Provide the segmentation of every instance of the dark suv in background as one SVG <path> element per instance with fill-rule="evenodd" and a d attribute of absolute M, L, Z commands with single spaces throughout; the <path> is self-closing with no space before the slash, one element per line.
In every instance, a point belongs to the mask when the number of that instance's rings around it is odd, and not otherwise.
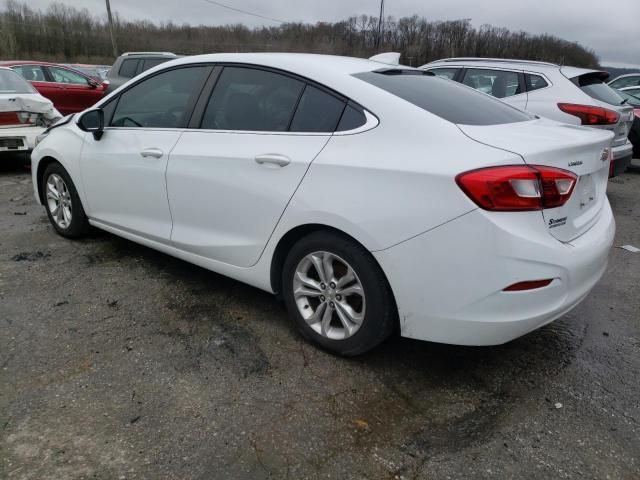
<path fill-rule="evenodd" d="M 179 56 L 170 52 L 127 52 L 118 57 L 109 71 L 107 75 L 107 79 L 108 85 L 105 92 L 108 93 L 118 88 L 132 78 L 145 71 L 159 64 L 178 58 Z"/>

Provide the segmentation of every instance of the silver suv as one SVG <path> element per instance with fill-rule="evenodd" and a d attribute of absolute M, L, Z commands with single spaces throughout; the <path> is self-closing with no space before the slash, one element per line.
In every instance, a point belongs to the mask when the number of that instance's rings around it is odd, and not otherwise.
<path fill-rule="evenodd" d="M 164 62 L 178 58 L 178 55 L 170 52 L 127 52 L 119 56 L 107 73 L 107 79 L 108 85 L 105 93 L 109 93 L 118 88 L 132 78 L 149 69 Z"/>
<path fill-rule="evenodd" d="M 615 135 L 612 145 L 611 177 L 623 172 L 632 160 L 632 146 L 627 138 L 633 121 L 633 110 L 619 94 L 605 83 L 609 76 L 608 72 L 557 65 L 551 63 L 517 60 L 478 58 L 449 58 L 429 63 L 420 67 L 442 77 L 456 81 L 489 94 L 523 110 L 564 123 L 589 126 L 613 131 Z"/>

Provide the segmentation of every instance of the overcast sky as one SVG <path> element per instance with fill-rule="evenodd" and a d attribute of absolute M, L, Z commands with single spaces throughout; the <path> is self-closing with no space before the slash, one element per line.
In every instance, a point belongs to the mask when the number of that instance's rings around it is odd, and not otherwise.
<path fill-rule="evenodd" d="M 618 0 L 614 2 L 603 0 L 545 0 L 525 1 L 499 0 L 385 0 L 385 13 L 395 17 L 408 16 L 414 13 L 432 20 L 447 20 L 470 18 L 475 27 L 485 23 L 533 33 L 549 33 L 594 49 L 602 64 L 610 66 L 640 65 L 640 0 Z M 111 0 L 112 9 L 125 19 L 145 19 L 155 22 L 171 20 L 175 23 L 208 24 L 242 23 L 252 26 L 278 24 L 210 4 L 205 0 Z M 365 14 L 378 15 L 379 0 L 220 0 L 224 4 L 265 16 L 288 21 L 316 22 L 341 20 L 353 15 Z M 62 0 L 61 3 L 80 8 L 86 8 L 96 15 L 105 15 L 105 0 Z M 45 8 L 55 0 L 28 0 L 27 4 L 33 8 Z"/>

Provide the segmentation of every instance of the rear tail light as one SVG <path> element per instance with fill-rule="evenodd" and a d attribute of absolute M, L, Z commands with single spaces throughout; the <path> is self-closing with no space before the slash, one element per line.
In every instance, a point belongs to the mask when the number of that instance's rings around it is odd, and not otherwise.
<path fill-rule="evenodd" d="M 640 109 L 634 109 L 634 115 L 638 118 L 640 118 Z"/>
<path fill-rule="evenodd" d="M 524 211 L 558 207 L 564 205 L 570 197 L 577 180 L 577 176 L 571 172 L 553 167 L 516 165 L 518 166 L 507 166 L 491 167 L 474 170 L 460 174 L 456 178 L 456 182 L 465 193 L 480 207 L 486 210 L 497 211 Z"/>
<path fill-rule="evenodd" d="M 0 112 L 0 125 L 10 125 L 29 124 L 33 124 L 37 118 L 37 114 L 31 114 L 27 112 Z"/>
<path fill-rule="evenodd" d="M 600 107 L 585 105 L 562 103 L 557 103 L 560 110 L 566 113 L 580 118 L 582 125 L 610 125 L 618 123 L 619 115 L 617 112 Z"/>

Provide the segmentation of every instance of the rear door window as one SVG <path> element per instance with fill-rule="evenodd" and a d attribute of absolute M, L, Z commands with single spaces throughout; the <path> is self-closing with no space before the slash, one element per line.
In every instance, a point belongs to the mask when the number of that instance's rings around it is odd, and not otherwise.
<path fill-rule="evenodd" d="M 306 83 L 288 76 L 273 72 L 249 67 L 225 67 L 221 73 L 205 110 L 201 125 L 203 129 L 248 131 L 288 131 L 295 109 Z M 301 116 L 299 122 L 304 123 Z"/>
<path fill-rule="evenodd" d="M 435 74 L 436 76 L 447 79 L 452 80 L 455 76 L 459 70 L 458 68 L 435 68 L 427 70 Z"/>
<path fill-rule="evenodd" d="M 463 81 L 464 84 L 478 90 L 491 95 L 497 98 L 504 98 L 519 94 L 524 93 L 520 86 L 518 72 L 507 71 L 487 69 L 466 69 Z"/>
<path fill-rule="evenodd" d="M 24 78 L 29 81 L 46 82 L 47 80 L 45 76 L 44 72 L 41 66 L 37 65 L 24 65 L 20 66 L 10 67 Z"/>
<path fill-rule="evenodd" d="M 456 124 L 475 125 L 490 125 L 512 123 L 526 121 L 533 119 L 530 115 L 491 97 L 482 95 L 455 82 L 448 81 L 430 74 L 413 70 L 406 70 L 401 74 L 391 74 L 379 71 L 374 71 L 354 74 L 355 77 L 369 83 L 448 121 Z"/>
<path fill-rule="evenodd" d="M 133 78 L 136 74 L 137 69 L 139 60 L 137 59 L 125 59 L 120 67 L 119 72 L 119 76 L 126 78 Z"/>
<path fill-rule="evenodd" d="M 613 105 L 619 105 L 623 103 L 623 98 L 612 88 L 603 81 L 600 73 L 588 73 L 571 79 L 572 82 L 578 86 L 581 90 L 594 99 Z"/>
<path fill-rule="evenodd" d="M 613 81 L 609 84 L 612 88 L 618 89 L 626 87 L 635 86 L 640 86 L 640 75 L 636 76 L 619 78 Z"/>
<path fill-rule="evenodd" d="M 154 58 L 152 59 L 145 59 L 144 62 L 143 66 L 141 71 L 145 71 L 170 60 L 171 59 L 165 58 Z"/>
<path fill-rule="evenodd" d="M 531 74 L 527 73 L 525 76 L 525 80 L 528 91 L 533 91 L 541 89 L 547 87 L 548 85 L 547 81 L 543 77 L 539 75 Z"/>
<path fill-rule="evenodd" d="M 301 97 L 289 130 L 293 132 L 333 132 L 336 128 L 345 107 L 345 101 L 338 98 L 311 85 L 307 85 Z"/>

